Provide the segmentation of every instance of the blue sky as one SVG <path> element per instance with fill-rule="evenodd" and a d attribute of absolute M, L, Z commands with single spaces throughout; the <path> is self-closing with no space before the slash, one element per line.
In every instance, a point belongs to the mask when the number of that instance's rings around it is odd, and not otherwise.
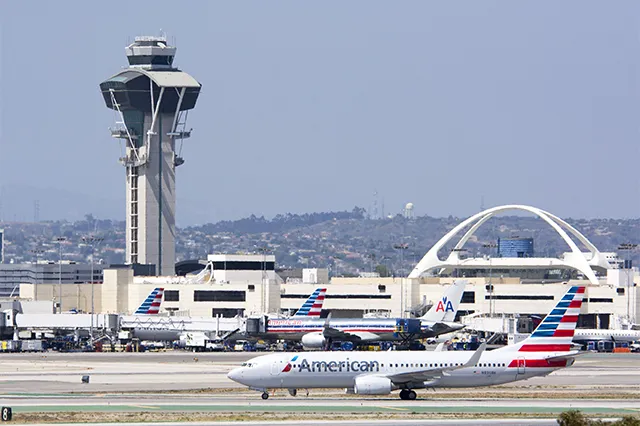
<path fill-rule="evenodd" d="M 376 189 L 387 213 L 398 212 L 406 202 L 414 202 L 416 214 L 467 216 L 479 210 L 482 196 L 486 207 L 509 203 L 527 203 L 566 217 L 637 217 L 640 211 L 639 146 L 640 2 L 538 1 L 383 2 L 379 1 L 321 2 L 113 1 L 103 4 L 83 1 L 29 2 L 4 0 L 0 7 L 0 216 L 6 220 L 32 220 L 35 200 L 40 202 L 40 219 L 78 218 L 89 212 L 100 218 L 124 219 L 124 168 L 117 162 L 121 149 L 108 131 L 115 118 L 100 96 L 98 84 L 127 64 L 123 49 L 134 36 L 165 31 L 178 48 L 175 64 L 204 84 L 197 108 L 188 115 L 194 132 L 182 151 L 186 163 L 177 170 L 177 224 L 185 225 L 257 215 L 351 209 L 354 205 L 370 208 Z"/>

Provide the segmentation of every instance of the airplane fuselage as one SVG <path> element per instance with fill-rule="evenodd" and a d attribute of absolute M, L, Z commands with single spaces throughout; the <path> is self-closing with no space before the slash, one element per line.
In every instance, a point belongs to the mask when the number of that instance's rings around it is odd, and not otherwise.
<path fill-rule="evenodd" d="M 631 342 L 640 340 L 640 330 L 620 330 L 598 329 L 576 329 L 573 339 L 574 341 L 579 342 L 596 341 L 603 340 L 614 341 Z"/>
<path fill-rule="evenodd" d="M 371 333 L 376 336 L 375 341 L 398 341 L 409 335 L 414 338 L 421 338 L 434 337 L 440 334 L 453 331 L 463 327 L 456 324 L 449 324 L 441 330 L 434 330 L 434 322 L 416 319 L 420 326 L 413 330 L 399 329 L 396 318 L 362 318 L 360 319 L 332 319 L 329 324 L 331 328 L 354 335 Z M 269 319 L 267 323 L 266 334 L 262 337 L 283 340 L 300 340 L 305 335 L 312 333 L 322 333 L 325 327 L 326 319 L 303 318 L 297 319 L 291 318 L 287 319 Z"/>
<path fill-rule="evenodd" d="M 474 352 L 463 351 L 426 352 L 422 351 L 404 352 L 389 351 L 387 352 L 326 352 L 284 353 L 261 356 L 248 361 L 246 365 L 233 370 L 228 374 L 231 379 L 255 389 L 290 388 L 354 388 L 356 377 L 364 375 L 391 376 L 395 374 L 461 365 L 465 364 Z M 570 365 L 574 360 L 546 361 L 541 357 L 553 355 L 549 353 L 526 354 L 510 351 L 484 352 L 479 361 L 473 366 L 450 371 L 434 379 L 418 384 L 414 383 L 412 388 L 429 387 L 471 387 L 495 385 L 517 381 L 539 376 L 545 376 L 558 369 Z"/>

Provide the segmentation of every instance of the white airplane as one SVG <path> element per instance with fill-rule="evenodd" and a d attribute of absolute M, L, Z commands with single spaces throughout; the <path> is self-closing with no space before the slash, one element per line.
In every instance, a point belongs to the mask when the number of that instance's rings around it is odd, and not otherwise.
<path fill-rule="evenodd" d="M 475 387 L 502 384 L 547 375 L 556 370 L 572 365 L 579 351 L 571 351 L 571 343 L 586 287 L 573 286 L 569 290 L 539 325 L 531 336 L 517 344 L 485 352 L 485 343 L 476 352 L 454 351 L 321 352 L 280 353 L 256 357 L 229 372 L 227 377 L 254 390 L 261 391 L 263 400 L 269 397 L 268 389 L 286 388 L 293 397 L 297 394 L 297 389 L 322 388 L 344 388 L 349 392 L 366 395 L 386 395 L 400 388 L 400 399 L 413 400 L 417 397 L 414 389 L 438 387 Z"/>
<path fill-rule="evenodd" d="M 619 342 L 632 342 L 640 340 L 640 330 L 625 330 L 603 329 L 576 329 L 573 339 L 574 342 L 580 342 L 582 343 L 590 341 L 599 341 L 603 340 Z"/>

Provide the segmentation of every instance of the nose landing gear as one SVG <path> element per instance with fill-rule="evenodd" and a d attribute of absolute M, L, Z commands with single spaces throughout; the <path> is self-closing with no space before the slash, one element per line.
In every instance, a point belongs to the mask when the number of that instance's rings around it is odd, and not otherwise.
<path fill-rule="evenodd" d="M 263 400 L 267 400 L 269 397 L 268 391 L 267 393 L 266 391 L 262 393 L 261 397 Z"/>

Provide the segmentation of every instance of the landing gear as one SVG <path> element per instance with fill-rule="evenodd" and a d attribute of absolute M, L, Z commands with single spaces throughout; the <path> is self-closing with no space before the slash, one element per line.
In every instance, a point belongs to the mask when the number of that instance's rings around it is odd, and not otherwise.
<path fill-rule="evenodd" d="M 268 391 L 267 393 L 266 391 L 262 393 L 261 397 L 263 400 L 267 400 L 269 397 Z"/>
<path fill-rule="evenodd" d="M 297 389 L 288 389 L 289 394 L 294 397 L 297 396 Z"/>
<path fill-rule="evenodd" d="M 403 400 L 415 400 L 417 396 L 416 392 L 412 390 L 408 389 L 402 389 L 400 392 L 400 398 Z"/>

